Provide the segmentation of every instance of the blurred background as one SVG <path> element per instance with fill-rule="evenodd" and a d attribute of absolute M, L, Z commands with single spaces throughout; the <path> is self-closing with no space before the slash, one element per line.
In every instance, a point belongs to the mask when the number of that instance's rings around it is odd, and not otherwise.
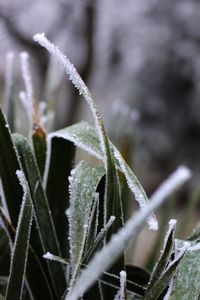
<path fill-rule="evenodd" d="M 152 193 L 162 180 L 180 164 L 186 164 L 194 173 L 193 180 L 187 188 L 184 188 L 179 201 L 185 202 L 192 189 L 198 186 L 200 166 L 200 12 L 200 2 L 196 0 L 82 0 L 37 0 L 33 1 L 23 0 L 14 1 L 10 0 L 0 0 L 0 91 L 2 101 L 5 93 L 4 89 L 6 62 L 6 54 L 10 51 L 15 52 L 14 69 L 15 96 L 19 107 L 18 94 L 24 88 L 21 74 L 18 53 L 24 50 L 30 54 L 30 58 L 34 87 L 35 96 L 38 101 L 46 101 L 55 114 L 54 128 L 58 129 L 83 119 L 91 121 L 91 116 L 86 105 L 68 80 L 63 71 L 44 49 L 33 42 L 32 37 L 36 32 L 45 32 L 48 38 L 61 48 L 69 57 L 90 89 L 101 112 L 111 139 L 121 150 L 142 183 L 148 195 Z"/>

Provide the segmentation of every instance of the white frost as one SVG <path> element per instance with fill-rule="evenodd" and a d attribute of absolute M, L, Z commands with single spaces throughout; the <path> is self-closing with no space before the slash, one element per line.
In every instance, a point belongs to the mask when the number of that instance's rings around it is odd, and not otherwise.
<path fill-rule="evenodd" d="M 121 271 L 120 274 L 120 287 L 119 291 L 117 295 L 118 296 L 117 300 L 119 297 L 119 300 L 125 300 L 126 289 L 126 285 L 127 275 L 125 271 Z"/>
<path fill-rule="evenodd" d="M 51 254 L 53 253 L 48 252 L 47 253 L 43 255 L 43 258 L 53 261 L 55 261 L 66 265 L 67 263 L 64 259 L 58 256 Z"/>

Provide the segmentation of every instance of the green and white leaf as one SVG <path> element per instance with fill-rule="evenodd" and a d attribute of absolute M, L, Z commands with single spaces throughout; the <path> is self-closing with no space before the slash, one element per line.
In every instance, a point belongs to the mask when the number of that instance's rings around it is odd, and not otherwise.
<path fill-rule="evenodd" d="M 100 180 L 105 173 L 104 168 L 95 166 L 87 162 L 81 161 L 76 168 L 71 171 L 69 191 L 70 191 L 70 207 L 67 212 L 68 217 L 69 219 L 70 254 L 72 269 L 72 274 L 71 285 L 72 285 L 78 273 L 82 261 L 84 248 L 86 240 L 88 229 L 90 214 L 92 207 L 94 199 L 95 192 L 98 184 Z"/>
<path fill-rule="evenodd" d="M 22 200 L 23 194 L 22 188 L 16 176 L 16 171 L 21 169 L 18 155 L 16 149 L 12 140 L 11 133 L 8 124 L 7 124 L 2 111 L 0 107 L 0 173 L 1 181 L 3 189 L 3 193 L 6 200 L 3 204 L 5 205 L 12 223 L 15 228 L 16 228 Z"/>
<path fill-rule="evenodd" d="M 27 259 L 29 242 L 30 236 L 31 226 L 33 214 L 33 209 L 31 197 L 28 185 L 24 175 L 22 171 L 17 171 L 17 175 L 23 188 L 24 194 L 21 208 L 18 222 L 15 240 L 12 252 L 10 272 L 8 282 L 6 293 L 6 300 L 17 300 L 21 299 L 24 282 L 25 278 L 25 274 Z"/>

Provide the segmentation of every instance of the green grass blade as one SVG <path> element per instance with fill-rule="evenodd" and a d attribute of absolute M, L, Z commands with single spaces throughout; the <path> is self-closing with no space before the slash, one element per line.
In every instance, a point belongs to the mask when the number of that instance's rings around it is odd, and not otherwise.
<path fill-rule="evenodd" d="M 105 173 L 104 168 L 96 166 L 86 162 L 81 161 L 75 169 L 71 173 L 69 191 L 70 189 L 70 203 L 69 214 L 70 242 L 70 254 L 71 258 L 72 270 L 71 285 L 73 285 L 74 281 L 78 274 L 83 257 L 83 253 L 86 240 L 87 236 L 87 229 L 89 224 L 89 220 L 91 209 L 93 204 L 93 200 L 96 189 L 100 180 Z"/>
<path fill-rule="evenodd" d="M 63 138 L 68 140 L 72 142 L 77 146 L 98 158 L 99 159 L 103 160 L 103 156 L 101 148 L 99 143 L 97 131 L 94 127 L 90 125 L 86 122 L 83 121 L 79 123 L 58 131 L 53 133 L 49 135 L 49 139 L 55 136 Z M 126 163 L 119 152 L 114 145 L 110 141 L 110 146 L 114 157 L 114 161 L 117 168 L 124 173 L 129 187 L 133 193 L 137 202 L 139 203 L 142 209 L 150 202 L 145 192 L 137 178 L 130 168 Z M 150 218 L 150 224 L 153 229 L 157 229 L 157 222 L 153 214 Z"/>
<path fill-rule="evenodd" d="M 115 217 L 113 216 L 111 216 L 110 219 L 103 229 L 100 231 L 95 240 L 91 243 L 91 247 L 86 251 L 85 252 L 83 259 L 83 263 L 86 264 L 87 264 L 95 254 L 96 253 L 100 250 L 105 240 L 107 233 L 108 232 L 115 221 Z"/>
<path fill-rule="evenodd" d="M 176 222 L 176 220 L 171 220 L 169 223 L 169 229 L 166 236 L 165 240 L 165 244 L 163 250 L 161 251 L 161 255 L 151 275 L 150 281 L 148 285 L 147 292 L 151 289 L 162 274 L 166 268 L 167 264 L 169 263 L 172 252 L 174 245 L 174 234 Z"/>
<path fill-rule="evenodd" d="M 27 139 L 22 136 L 18 134 L 14 134 L 13 139 L 20 157 L 21 162 L 27 181 L 28 181 L 31 194 L 33 201 L 34 210 L 35 214 L 34 214 L 36 221 L 39 234 L 44 253 L 50 251 L 56 255 L 60 256 L 59 244 L 57 239 L 54 225 L 45 192 L 43 188 L 41 179 L 33 153 Z M 63 293 L 65 289 L 66 285 L 65 277 L 63 267 L 57 264 L 47 262 L 48 266 L 49 273 L 53 287 L 58 299 Z M 33 249 L 36 250 L 34 246 L 33 244 Z"/>
<path fill-rule="evenodd" d="M 16 171 L 21 169 L 20 165 L 16 150 L 12 141 L 10 131 L 4 117 L 4 116 L 2 111 L 0 107 L 0 175 L 2 183 L 4 194 L 6 200 L 6 204 L 12 224 L 16 229 L 20 207 L 22 201 L 23 193 L 22 189 L 16 176 Z"/>
<path fill-rule="evenodd" d="M 158 299 L 161 294 L 167 287 L 170 282 L 170 281 L 174 276 L 176 274 L 177 270 L 179 264 L 183 258 L 186 251 L 186 247 L 184 250 L 185 251 L 180 251 L 180 252 L 174 260 L 175 261 L 172 261 L 162 275 L 155 283 L 152 287 L 147 293 L 144 298 L 144 300 L 154 300 Z M 176 298 L 177 300 L 183 298 Z M 186 298 L 189 299 L 191 298 Z"/>
<path fill-rule="evenodd" d="M 74 145 L 70 142 L 66 140 L 60 138 L 54 137 L 49 142 L 48 147 L 51 149 L 48 149 L 48 154 L 44 180 L 49 204 L 52 214 L 53 220 L 56 225 L 56 230 L 61 249 L 62 255 L 63 257 L 68 258 L 69 256 L 69 243 L 66 237 L 68 236 L 68 222 L 66 216 L 65 211 L 69 206 L 68 179 L 73 163 L 75 153 L 75 149 Z"/>
<path fill-rule="evenodd" d="M 21 299 L 25 276 L 25 272 L 27 260 L 28 249 L 30 234 L 32 220 L 33 214 L 33 208 L 29 189 L 26 180 L 22 171 L 18 171 L 18 176 L 24 191 L 24 194 L 18 223 L 17 228 L 15 240 L 12 253 L 11 261 L 11 265 L 6 294 L 6 300 L 17 300 Z"/>

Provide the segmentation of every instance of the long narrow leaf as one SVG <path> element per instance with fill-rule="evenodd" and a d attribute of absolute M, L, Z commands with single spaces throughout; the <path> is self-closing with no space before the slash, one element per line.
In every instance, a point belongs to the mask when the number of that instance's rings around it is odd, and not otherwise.
<path fill-rule="evenodd" d="M 78 165 L 71 173 L 69 190 L 70 188 L 70 206 L 68 215 L 69 219 L 70 237 L 70 253 L 72 268 L 72 274 L 71 285 L 77 276 L 83 257 L 83 252 L 86 240 L 87 234 L 87 230 L 89 223 L 90 212 L 92 207 L 93 202 L 93 198 L 98 184 L 100 180 L 105 173 L 104 168 L 95 166 L 83 161 L 78 164 Z"/>
<path fill-rule="evenodd" d="M 151 275 L 150 281 L 148 285 L 147 292 L 153 287 L 155 283 L 159 278 L 162 274 L 166 268 L 167 265 L 170 260 L 170 256 L 171 256 L 174 244 L 174 234 L 176 222 L 176 220 L 171 220 L 169 223 L 169 229 L 167 233 L 164 247 L 161 253 L 161 255 Z"/>
<path fill-rule="evenodd" d="M 17 148 L 20 158 L 23 169 L 28 182 L 33 202 L 35 217 L 41 242 L 43 248 L 43 252 L 51 251 L 56 255 L 60 256 L 60 252 L 58 242 L 56 235 L 55 229 L 52 218 L 47 199 L 42 185 L 41 179 L 32 150 L 29 144 L 27 139 L 22 136 L 18 134 L 14 134 L 13 139 Z M 53 286 L 55 293 L 58 298 L 63 294 L 66 285 L 64 271 L 61 265 L 52 263 L 48 263 L 48 267 L 50 276 Z M 35 249 L 33 245 L 34 251 Z"/>
<path fill-rule="evenodd" d="M 24 282 L 25 276 L 25 272 L 27 260 L 28 249 L 30 234 L 32 220 L 33 214 L 33 208 L 29 189 L 26 180 L 22 171 L 18 171 L 18 176 L 24 191 L 24 194 L 20 213 L 14 245 L 12 253 L 11 261 L 11 265 L 6 294 L 6 300 L 17 300 L 21 299 Z"/>
<path fill-rule="evenodd" d="M 21 168 L 14 144 L 13 144 L 10 132 L 8 125 L 5 120 L 5 119 L 2 111 L 0 107 L 0 175 L 2 183 L 4 195 L 6 200 L 6 204 L 11 221 L 14 227 L 16 228 L 17 224 L 20 207 L 22 201 L 23 193 L 22 189 L 16 176 L 16 171 Z"/>

